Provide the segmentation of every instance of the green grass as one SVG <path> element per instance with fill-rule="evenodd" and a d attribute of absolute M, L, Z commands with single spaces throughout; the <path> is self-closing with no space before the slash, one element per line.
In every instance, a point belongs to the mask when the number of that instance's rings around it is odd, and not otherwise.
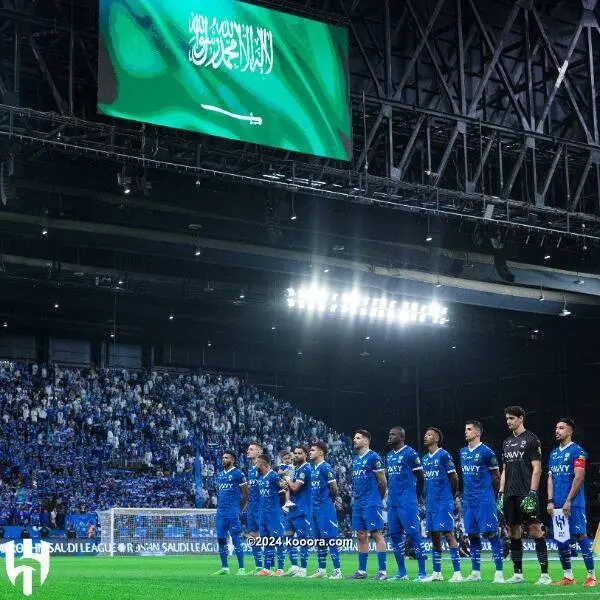
<path fill-rule="evenodd" d="M 525 562 L 525 576 L 529 583 L 517 586 L 503 586 L 486 583 L 478 584 L 458 584 L 438 583 L 424 584 L 397 582 L 308 580 L 288 578 L 236 577 L 237 564 L 235 560 L 229 562 L 233 575 L 221 577 L 211 576 L 220 566 L 217 556 L 187 556 L 183 557 L 57 557 L 52 559 L 50 573 L 43 587 L 34 581 L 33 598 L 44 600 L 182 600 L 192 599 L 223 600 L 273 600 L 283 598 L 287 600 L 386 600 L 398 599 L 439 600 L 455 598 L 510 600 L 517 597 L 600 598 L 600 587 L 589 589 L 582 588 L 585 572 L 581 561 L 574 562 L 574 570 L 578 583 L 576 587 L 560 588 L 550 587 L 540 588 L 531 584 L 540 575 L 536 560 Z M 0 560 L 0 600 L 23 598 L 20 577 L 12 588 Z M 349 575 L 356 569 L 357 555 L 342 556 L 342 568 L 344 575 Z M 493 575 L 493 566 L 486 556 L 483 562 L 483 577 L 489 581 Z M 558 561 L 551 561 L 551 575 L 556 579 L 562 575 Z M 416 570 L 415 561 L 407 561 L 410 575 L 414 577 Z M 396 573 L 393 557 L 389 555 L 389 574 Z M 470 561 L 463 561 L 463 575 L 470 573 Z M 451 565 L 445 561 L 443 569 L 446 576 L 451 576 Z M 369 560 L 372 571 L 376 567 L 374 555 Z M 511 564 L 506 563 L 505 574 L 512 574 Z M 314 558 L 309 569 L 314 570 Z M 251 557 L 246 566 L 252 565 Z"/>

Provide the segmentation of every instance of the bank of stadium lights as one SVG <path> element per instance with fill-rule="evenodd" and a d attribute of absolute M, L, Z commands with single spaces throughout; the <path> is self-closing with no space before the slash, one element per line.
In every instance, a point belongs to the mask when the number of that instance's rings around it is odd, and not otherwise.
<path fill-rule="evenodd" d="M 383 296 L 379 297 L 373 297 L 356 291 L 338 293 L 323 287 L 311 286 L 313 287 L 288 288 L 286 301 L 289 308 L 313 313 L 336 315 L 403 325 L 413 323 L 430 323 L 440 325 L 448 323 L 448 308 L 435 301 L 427 303 L 400 301 Z"/>

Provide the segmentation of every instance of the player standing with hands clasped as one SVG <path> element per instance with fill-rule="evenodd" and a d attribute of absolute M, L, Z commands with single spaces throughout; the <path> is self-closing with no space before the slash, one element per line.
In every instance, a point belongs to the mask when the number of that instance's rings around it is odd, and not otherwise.
<path fill-rule="evenodd" d="M 483 427 L 479 421 L 472 420 L 465 423 L 465 439 L 468 445 L 460 451 L 460 460 L 463 479 L 463 507 L 464 527 L 470 542 L 470 551 L 472 563 L 472 574 L 466 578 L 467 582 L 481 582 L 480 566 L 482 545 L 481 540 L 481 534 L 485 535 L 490 541 L 496 571 L 493 583 L 504 583 L 503 570 L 502 546 L 498 533 L 498 518 L 495 502 L 495 493 L 499 486 L 500 479 L 498 461 L 493 450 L 481 442 Z"/>
<path fill-rule="evenodd" d="M 454 573 L 448 582 L 458 583 L 463 581 L 460 568 L 459 545 L 453 533 L 454 527 L 454 504 L 460 502 L 458 494 L 459 482 L 453 460 L 449 453 L 440 447 L 443 441 L 442 432 L 437 428 L 431 427 L 426 430 L 424 437 L 424 445 L 428 451 L 422 458 L 425 480 L 426 520 L 426 526 L 432 540 L 433 573 L 424 581 L 431 582 L 444 580 L 441 570 L 442 535 L 444 535 L 449 546 Z"/>
<path fill-rule="evenodd" d="M 580 546 L 587 571 L 587 576 L 583 587 L 595 587 L 596 582 L 592 544 L 587 535 L 587 523 L 585 509 L 584 483 L 587 454 L 581 446 L 572 441 L 575 430 L 575 424 L 571 419 L 561 418 L 556 425 L 555 436 L 560 445 L 551 452 L 549 463 L 549 471 L 547 484 L 548 500 L 547 511 L 553 519 L 554 535 L 557 541 L 560 561 L 564 572 L 563 578 L 554 584 L 559 586 L 576 585 L 571 568 L 571 550 L 569 542 L 571 537 L 575 537 Z M 562 529 L 563 539 L 559 540 Z"/>
<path fill-rule="evenodd" d="M 387 548 L 383 533 L 384 522 L 383 517 L 383 500 L 387 491 L 387 482 L 382 459 L 377 453 L 370 449 L 371 436 L 369 432 L 361 429 L 356 431 L 353 440 L 354 448 L 357 452 L 352 464 L 353 492 L 352 519 L 352 528 L 357 532 L 358 538 L 359 560 L 358 570 L 349 579 L 366 579 L 369 547 L 368 535 L 370 534 L 376 544 L 378 563 L 378 573 L 374 580 L 387 580 L 386 566 Z"/>
<path fill-rule="evenodd" d="M 221 568 L 215 575 L 229 575 L 227 537 L 229 532 L 233 544 L 238 562 L 238 575 L 245 575 L 244 562 L 244 554 L 240 536 L 242 529 L 240 521 L 240 513 L 244 511 L 248 497 L 248 489 L 246 479 L 241 470 L 235 467 L 236 455 L 231 450 L 225 450 L 222 455 L 222 463 L 223 471 L 219 473 L 217 478 L 218 486 L 218 501 L 216 519 L 216 526 L 219 554 L 221 562 Z"/>
<path fill-rule="evenodd" d="M 540 522 L 538 494 L 541 474 L 541 445 L 537 436 L 524 428 L 525 410 L 518 406 L 512 406 L 505 409 L 506 422 L 511 434 L 503 443 L 502 458 L 503 466 L 497 503 L 498 510 L 503 512 L 510 530 L 511 539 L 510 543 L 511 555 L 514 567 L 514 575 L 505 582 L 512 584 L 525 583 L 522 571 L 523 550 L 521 525 L 525 525 L 535 541 L 536 551 L 542 574 L 535 585 L 549 585 L 553 582 L 548 574 L 548 557 L 547 546 Z"/>

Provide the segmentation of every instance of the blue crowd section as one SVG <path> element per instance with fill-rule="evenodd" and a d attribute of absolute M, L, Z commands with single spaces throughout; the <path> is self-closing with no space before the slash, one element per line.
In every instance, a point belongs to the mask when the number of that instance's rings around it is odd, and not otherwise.
<path fill-rule="evenodd" d="M 235 378 L 224 378 L 212 375 L 189 375 L 136 372 L 120 370 L 67 369 L 54 365 L 22 364 L 0 360 L 0 526 L 39 527 L 65 531 L 71 518 L 116 506 L 187 508 L 196 506 L 194 483 L 194 465 L 197 449 L 200 453 L 202 476 L 201 500 L 205 508 L 216 506 L 216 477 L 223 449 L 233 449 L 240 458 L 240 466 L 246 466 L 244 455 L 248 442 L 260 441 L 271 456 L 298 443 L 321 438 L 331 447 L 328 459 L 333 465 L 344 498 L 349 501 L 352 451 L 349 438 L 330 429 L 323 423 Z"/>

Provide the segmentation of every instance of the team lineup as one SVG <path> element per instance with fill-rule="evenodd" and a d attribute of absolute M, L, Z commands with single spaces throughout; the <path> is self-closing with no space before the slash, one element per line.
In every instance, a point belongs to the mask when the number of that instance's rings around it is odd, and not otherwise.
<path fill-rule="evenodd" d="M 592 542 L 587 536 L 584 485 L 587 454 L 573 439 L 576 425 L 569 418 L 561 418 L 554 429 L 558 445 L 549 456 L 547 480 L 543 478 L 542 453 L 539 439 L 524 427 L 525 411 L 516 405 L 503 411 L 510 435 L 503 442 L 500 462 L 491 448 L 481 442 L 483 425 L 474 419 L 465 423 L 465 446 L 460 451 L 461 492 L 458 472 L 451 454 L 443 448 L 443 433 L 436 427 L 428 427 L 422 440 L 427 451 L 423 457 L 405 443 L 405 430 L 399 426 L 392 427 L 387 438 L 390 449 L 385 460 L 370 448 L 371 436 L 367 430 L 357 429 L 353 437 L 354 457 L 352 467 L 352 530 L 356 532 L 358 545 L 358 568 L 348 579 L 367 579 L 370 537 L 374 543 L 378 570 L 374 580 L 409 581 L 405 560 L 407 537 L 411 544 L 418 566 L 417 582 L 442 582 L 442 540 L 446 541 L 453 569 L 449 583 L 481 582 L 482 536 L 488 540 L 495 569 L 493 584 L 524 584 L 522 532 L 525 528 L 534 542 L 541 573 L 535 585 L 576 585 L 571 566 L 571 538 L 580 546 L 587 573 L 583 586 L 596 586 Z M 327 445 L 320 440 L 298 445 L 290 452 L 282 452 L 278 472 L 273 469 L 271 459 L 256 442 L 250 444 L 246 453 L 251 463 L 246 477 L 236 465 L 235 453 L 226 449 L 222 455 L 223 470 L 218 474 L 217 537 L 222 568 L 216 574 L 229 575 L 227 536 L 231 538 L 238 565 L 238 575 L 273 576 L 343 579 L 339 551 L 349 540 L 341 538 L 336 511 L 342 504 L 333 470 L 327 459 Z M 548 573 L 548 551 L 542 523 L 539 490 L 545 484 L 548 498 L 546 510 L 552 521 L 563 577 L 554 583 Z M 461 572 L 459 544 L 455 536 L 455 509 L 462 514 L 470 549 L 471 573 L 465 577 Z M 505 579 L 503 549 L 499 530 L 504 521 L 509 532 L 513 574 Z M 420 502 L 424 498 L 425 528 L 432 541 L 431 574 L 427 574 L 427 557 L 421 533 Z M 251 546 L 254 569 L 245 570 L 240 513 L 246 513 L 247 543 Z M 388 546 L 384 534 L 386 510 L 387 530 L 398 572 L 390 577 L 387 570 Z M 316 550 L 317 570 L 309 575 L 307 571 L 310 549 Z M 328 576 L 327 567 L 328 554 L 333 568 Z M 285 572 L 286 554 L 292 566 Z"/>

